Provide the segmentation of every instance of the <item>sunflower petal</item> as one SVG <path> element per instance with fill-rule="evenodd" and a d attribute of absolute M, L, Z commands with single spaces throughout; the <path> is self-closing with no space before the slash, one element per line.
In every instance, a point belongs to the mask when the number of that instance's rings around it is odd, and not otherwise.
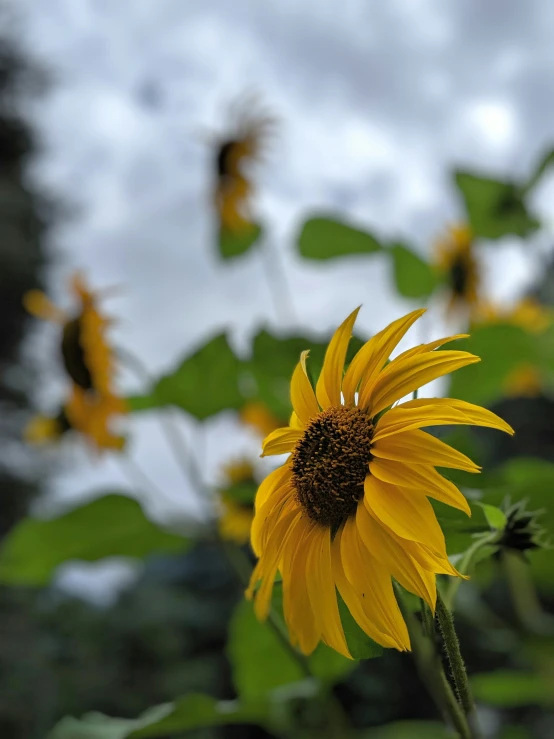
<path fill-rule="evenodd" d="M 441 555 L 432 551 L 426 546 L 417 542 L 406 540 L 401 540 L 402 545 L 415 561 L 424 569 L 437 574 L 443 574 L 460 577 L 464 579 L 468 579 L 468 577 L 460 574 L 450 562 L 446 555 Z"/>
<path fill-rule="evenodd" d="M 64 323 L 67 319 L 63 311 L 53 304 L 50 300 L 42 291 L 33 289 L 25 293 L 23 297 L 23 304 L 28 313 L 43 320 L 48 320 L 57 323 Z"/>
<path fill-rule="evenodd" d="M 480 358 L 466 352 L 452 351 L 447 350 L 439 352 L 430 352 L 413 356 L 406 359 L 396 358 L 381 372 L 373 386 L 367 384 L 360 396 L 359 405 L 364 408 L 370 408 L 373 415 L 377 414 L 395 401 L 399 399 L 418 388 L 444 375 L 463 367 L 480 361 Z"/>
<path fill-rule="evenodd" d="M 403 587 L 425 600 L 434 612 L 436 598 L 436 582 L 434 573 L 424 570 L 409 554 L 392 535 L 371 516 L 361 502 L 357 507 L 356 524 L 363 543 L 368 551 L 380 562 Z"/>
<path fill-rule="evenodd" d="M 370 514 L 389 528 L 399 536 L 406 539 L 426 544 L 429 548 L 446 557 L 445 539 L 432 507 L 426 497 L 412 495 L 404 488 L 389 484 L 378 479 L 372 475 L 367 475 L 364 486 L 364 502 Z"/>
<path fill-rule="evenodd" d="M 468 338 L 470 334 L 458 334 L 436 340 L 432 342 L 421 344 L 406 351 L 399 355 L 396 359 L 406 359 L 416 355 L 432 351 L 450 342 L 461 339 Z"/>
<path fill-rule="evenodd" d="M 374 436 L 374 441 L 409 430 L 436 425 L 474 425 L 495 428 L 510 434 L 514 433 L 513 429 L 501 418 L 487 409 L 464 401 L 447 398 L 424 398 L 408 401 L 388 411 L 379 419 Z"/>
<path fill-rule="evenodd" d="M 353 326 L 360 309 L 358 306 L 346 319 L 335 332 L 327 348 L 323 365 L 316 387 L 316 394 L 319 404 L 323 409 L 341 404 L 341 385 L 344 366 L 348 345 L 351 337 Z"/>
<path fill-rule="evenodd" d="M 425 465 L 415 464 L 405 464 L 388 460 L 373 459 L 369 465 L 370 473 L 380 480 L 391 485 L 396 485 L 408 489 L 413 493 L 431 497 L 460 510 L 471 516 L 471 510 L 466 499 L 455 485 L 441 476 L 434 468 Z"/>
<path fill-rule="evenodd" d="M 468 457 L 432 435 L 420 430 L 412 430 L 399 433 L 382 439 L 372 444 L 371 451 L 372 455 L 380 458 L 403 462 L 415 463 L 462 470 L 472 473 L 480 472 L 480 468 Z"/>
<path fill-rule="evenodd" d="M 266 542 L 277 519 L 292 507 L 297 507 L 294 494 L 294 489 L 289 481 L 278 487 L 276 487 L 274 491 L 263 504 L 256 508 L 254 517 L 252 522 L 250 538 L 253 551 L 257 556 L 261 556 L 265 548 Z"/>
<path fill-rule="evenodd" d="M 271 472 L 267 475 L 258 488 L 255 499 L 255 506 L 256 510 L 260 509 L 263 505 L 275 492 L 279 488 L 286 483 L 289 482 L 292 475 L 292 470 L 288 464 L 284 464 Z"/>
<path fill-rule="evenodd" d="M 294 371 L 291 382 L 291 400 L 296 416 L 304 427 L 313 417 L 319 413 L 319 407 L 311 384 L 306 371 L 306 359 L 309 353 L 308 351 L 301 352 L 301 358 Z"/>
<path fill-rule="evenodd" d="M 266 437 L 262 444 L 262 456 L 278 455 L 292 452 L 296 444 L 304 433 L 299 429 L 292 429 L 289 427 L 284 427 L 275 430 Z"/>
<path fill-rule="evenodd" d="M 340 542 L 340 549 L 345 576 L 362 602 L 365 613 L 376 626 L 378 630 L 388 635 L 395 643 L 396 648 L 402 651 L 410 649 L 410 643 L 406 625 L 400 611 L 393 591 L 390 573 L 368 552 L 363 544 L 358 531 L 355 518 L 351 517 L 345 523 Z"/>
<path fill-rule="evenodd" d="M 426 309 L 419 309 L 393 322 L 387 327 L 376 334 L 360 348 L 347 369 L 343 382 L 343 392 L 346 405 L 352 405 L 354 401 L 354 395 L 359 386 L 360 394 L 367 384 L 372 384 L 375 378 L 382 368 L 392 352 L 414 322 L 424 313 Z"/>

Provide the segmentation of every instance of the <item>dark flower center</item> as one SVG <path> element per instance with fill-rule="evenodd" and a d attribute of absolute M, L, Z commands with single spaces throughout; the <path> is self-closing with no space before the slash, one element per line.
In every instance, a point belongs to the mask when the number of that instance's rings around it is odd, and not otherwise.
<path fill-rule="evenodd" d="M 238 144 L 238 141 L 230 140 L 221 144 L 217 152 L 216 161 L 216 166 L 218 177 L 223 178 L 236 175 L 236 161 L 235 148 Z"/>
<path fill-rule="evenodd" d="M 61 351 L 65 368 L 74 383 L 85 390 L 90 390 L 93 386 L 91 373 L 85 362 L 85 354 L 81 343 L 82 337 L 82 315 L 65 323 L 63 331 Z"/>
<path fill-rule="evenodd" d="M 318 523 L 329 526 L 335 531 L 344 520 L 356 512 L 357 505 L 364 493 L 364 481 L 369 472 L 368 465 L 372 458 L 370 450 L 373 432 L 371 419 L 362 409 L 339 406 L 324 410 L 310 422 L 301 438 L 297 443 L 292 455 L 293 482 L 299 502 L 308 516 Z"/>
<path fill-rule="evenodd" d="M 465 296 L 469 286 L 469 269 L 465 259 L 458 256 L 451 266 L 450 271 L 450 281 L 454 294 L 460 296 Z"/>

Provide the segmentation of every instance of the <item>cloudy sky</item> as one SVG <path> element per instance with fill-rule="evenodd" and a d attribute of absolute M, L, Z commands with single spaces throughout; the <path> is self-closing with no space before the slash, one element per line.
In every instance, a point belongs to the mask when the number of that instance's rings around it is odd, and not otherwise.
<path fill-rule="evenodd" d="M 499 176 L 526 175 L 541 152 L 554 141 L 553 44 L 554 5 L 540 0 L 419 0 L 265 0 L 20 0 L 22 41 L 31 54 L 51 72 L 50 91 L 30 108 L 43 147 L 32 176 L 73 208 L 73 218 L 60 221 L 50 236 L 51 292 L 64 301 L 67 278 L 74 268 L 84 269 L 94 287 L 122 286 L 105 304 L 119 320 L 113 339 L 139 356 L 152 374 L 170 368 L 185 351 L 225 328 L 238 348 L 246 351 L 250 335 L 264 324 L 277 331 L 296 328 L 322 336 L 360 302 L 364 304 L 359 325 L 368 334 L 414 306 L 393 296 L 388 265 L 380 259 L 319 265 L 301 263 L 295 252 L 295 237 L 305 216 L 316 210 L 339 211 L 387 238 L 404 238 L 425 253 L 445 225 L 461 217 L 460 206 L 448 174 L 452 166 L 474 167 Z M 265 163 L 257 168 L 257 209 L 286 272 L 294 306 L 284 315 L 275 313 L 260 252 L 226 265 L 219 262 L 214 248 L 210 196 L 213 140 L 230 128 L 232 102 L 253 90 L 280 121 Z M 199 512 L 152 417 L 133 421 L 132 457 L 164 490 L 171 504 L 145 492 L 148 507 L 161 517 L 169 508 Z M 116 459 L 99 462 L 74 448 L 66 452 L 69 470 L 53 484 L 52 497 L 63 501 L 87 494 L 96 486 L 130 487 Z M 492 293 L 506 300 L 524 288 L 534 269 L 515 239 L 482 251 Z M 256 446 L 252 437 L 235 433 L 232 417 L 216 418 L 202 434 L 202 457 L 212 471 L 225 456 Z M 546 179 L 535 198 L 536 210 L 551 223 L 554 183 Z M 199 450 L 196 427 L 183 421 L 183 434 Z M 41 358 L 53 335 L 40 336 Z M 45 357 L 45 371 L 55 374 L 57 367 Z M 134 379 L 123 376 L 127 388 Z"/>

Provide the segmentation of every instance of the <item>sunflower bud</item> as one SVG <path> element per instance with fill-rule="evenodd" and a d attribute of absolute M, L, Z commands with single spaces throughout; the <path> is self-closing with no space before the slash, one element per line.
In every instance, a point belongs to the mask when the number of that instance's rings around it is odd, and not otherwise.
<path fill-rule="evenodd" d="M 500 548 L 521 552 L 522 553 L 534 549 L 548 547 L 549 543 L 546 538 L 546 531 L 537 520 L 544 512 L 543 510 L 533 511 L 528 511 L 526 507 L 527 501 L 523 500 L 512 504 L 508 500 L 504 506 L 507 522 L 497 543 Z"/>

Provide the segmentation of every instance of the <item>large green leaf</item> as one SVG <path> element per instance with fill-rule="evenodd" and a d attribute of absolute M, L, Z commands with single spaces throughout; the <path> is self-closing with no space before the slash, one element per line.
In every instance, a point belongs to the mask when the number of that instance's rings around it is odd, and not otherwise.
<path fill-rule="evenodd" d="M 458 170 L 455 174 L 455 180 L 464 200 L 470 225 L 476 236 L 492 239 L 498 239 L 509 234 L 525 237 L 534 232 L 540 225 L 538 221 L 528 213 L 522 194 L 522 189 L 513 183 L 504 182 Z"/>
<path fill-rule="evenodd" d="M 231 620 L 228 645 L 228 654 L 232 667 L 235 687 L 243 700 L 256 700 L 266 695 L 268 691 L 302 679 L 306 676 L 298 661 L 284 644 L 269 622 L 260 623 L 255 616 L 251 602 L 243 601 L 238 604 Z M 321 643 L 307 661 L 311 674 L 324 682 L 333 682 L 344 676 L 355 667 L 355 662 L 344 657 Z M 274 587 L 273 616 L 282 624 L 281 588 L 279 583 Z"/>
<path fill-rule="evenodd" d="M 459 370 L 452 374 L 448 395 L 482 405 L 488 405 L 504 396 L 504 384 L 510 373 L 523 363 L 529 363 L 535 366 L 542 364 L 541 351 L 541 337 L 527 332 L 518 326 L 506 324 L 495 324 L 478 327 L 472 330 L 471 336 L 467 339 L 456 342 L 456 349 L 468 351 L 480 357 L 481 361 Z"/>
<path fill-rule="evenodd" d="M 399 294 L 409 298 L 426 298 L 432 293 L 438 283 L 438 276 L 432 265 L 420 257 L 417 253 L 401 244 L 393 244 L 389 249 L 392 259 L 395 283 Z"/>
<path fill-rule="evenodd" d="M 60 564 L 72 560 L 95 561 L 108 557 L 117 556 L 139 558 L 158 552 L 173 553 L 186 551 L 189 541 L 178 535 L 165 531 L 146 517 L 137 501 L 123 495 L 109 494 L 86 503 L 56 518 L 45 520 L 34 518 L 25 519 L 15 526 L 4 539 L 0 551 L 0 582 L 4 584 L 38 586 L 47 584 Z"/>
<path fill-rule="evenodd" d="M 220 229 L 218 236 L 218 245 L 220 255 L 225 259 L 236 257 L 245 254 L 258 240 L 262 234 L 262 228 L 257 224 L 251 224 L 251 228 L 249 228 L 236 232 L 231 231 L 227 229 Z"/>
<path fill-rule="evenodd" d="M 534 705 L 554 705 L 554 683 L 546 676 L 509 670 L 499 670 L 494 672 L 474 675 L 471 680 L 473 691 L 477 700 L 499 707 L 515 708 L 519 706 Z"/>
<path fill-rule="evenodd" d="M 190 694 L 171 703 L 150 708 L 137 719 L 112 718 L 98 713 L 89 713 L 79 720 L 69 717 L 63 718 L 50 733 L 46 739 L 142 739 L 171 736 L 196 728 L 237 723 L 247 723 L 262 724 L 266 722 L 268 711 L 268 701 L 263 701 L 253 704 L 246 704 L 235 701 L 219 701 L 207 695 L 201 694 Z"/>
<path fill-rule="evenodd" d="M 310 259 L 323 260 L 350 255 L 363 254 L 371 254 L 379 251 L 383 248 L 380 243 L 373 235 L 343 222 L 333 217 L 320 216 L 309 219 L 305 222 L 299 237 L 299 251 L 302 256 Z"/>
<path fill-rule="evenodd" d="M 129 399 L 132 410 L 141 410 L 169 405 L 177 406 L 200 419 L 204 419 L 227 408 L 239 408 L 243 401 L 239 386 L 241 363 L 229 346 L 227 337 L 220 333 L 182 361 L 175 370 L 160 379 L 147 396 Z"/>

